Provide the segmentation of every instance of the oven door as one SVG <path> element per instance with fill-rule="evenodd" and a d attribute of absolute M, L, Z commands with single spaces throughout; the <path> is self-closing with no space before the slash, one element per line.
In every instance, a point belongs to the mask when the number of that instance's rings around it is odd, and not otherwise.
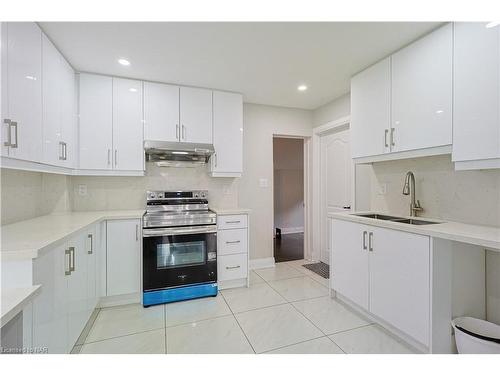
<path fill-rule="evenodd" d="M 217 264 L 216 260 L 217 232 L 216 225 L 167 228 L 143 228 L 143 291 L 149 291 L 185 285 L 213 282 L 217 281 Z"/>

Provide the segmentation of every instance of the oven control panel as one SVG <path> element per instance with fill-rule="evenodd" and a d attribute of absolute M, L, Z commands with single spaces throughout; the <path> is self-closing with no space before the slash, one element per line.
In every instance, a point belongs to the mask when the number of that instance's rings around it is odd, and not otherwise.
<path fill-rule="evenodd" d="M 174 200 L 172 199 L 178 200 L 201 199 L 208 199 L 208 190 L 199 190 L 197 191 L 147 191 L 147 201 L 158 200 Z"/>

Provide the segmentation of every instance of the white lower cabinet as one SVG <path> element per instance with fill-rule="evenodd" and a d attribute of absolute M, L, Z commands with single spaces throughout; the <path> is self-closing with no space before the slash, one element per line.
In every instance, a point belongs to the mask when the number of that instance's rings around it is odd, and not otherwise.
<path fill-rule="evenodd" d="M 219 289 L 224 289 L 234 287 L 248 286 L 248 280 L 248 215 L 218 215 L 217 248 L 217 275 Z"/>
<path fill-rule="evenodd" d="M 332 287 L 335 291 L 425 346 L 430 345 L 430 237 L 400 231 L 370 226 L 339 220 L 332 220 Z"/>
<path fill-rule="evenodd" d="M 55 248 L 48 250 L 41 256 L 35 259 L 33 265 L 33 283 L 42 285 L 41 292 L 33 302 L 33 347 L 38 348 L 47 348 L 49 353 L 69 353 L 80 335 L 97 304 L 95 279 L 95 271 L 97 266 L 94 260 L 100 249 L 94 245 L 93 254 L 89 254 L 89 233 L 96 231 L 93 226 L 80 232 L 65 243 Z"/>
<path fill-rule="evenodd" d="M 106 294 L 108 297 L 128 294 L 139 293 L 141 284 L 141 219 L 129 219 L 125 220 L 107 220 L 107 237 L 106 244 L 107 248 L 106 267 L 106 275 L 107 281 Z"/>

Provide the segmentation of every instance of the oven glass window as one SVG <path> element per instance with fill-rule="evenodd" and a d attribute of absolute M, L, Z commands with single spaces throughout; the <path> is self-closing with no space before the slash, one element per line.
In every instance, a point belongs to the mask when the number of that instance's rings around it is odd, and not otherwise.
<path fill-rule="evenodd" d="M 202 240 L 203 241 L 198 241 L 174 243 L 163 243 L 157 244 L 157 269 L 165 268 L 169 268 L 181 266 L 196 265 L 203 264 L 205 261 L 206 247 L 206 242 Z"/>

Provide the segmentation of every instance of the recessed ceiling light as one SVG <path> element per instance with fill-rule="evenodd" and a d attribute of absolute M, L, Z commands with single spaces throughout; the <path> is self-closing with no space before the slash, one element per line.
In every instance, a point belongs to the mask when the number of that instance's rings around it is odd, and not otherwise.
<path fill-rule="evenodd" d="M 125 66 L 129 66 L 130 64 L 130 62 L 128 60 L 121 58 L 119 60 L 118 58 L 118 63 Z"/>
<path fill-rule="evenodd" d="M 300 85 L 296 88 L 300 91 L 306 91 L 308 87 L 305 85 Z"/>
<path fill-rule="evenodd" d="M 137 89 L 135 88 L 129 88 L 129 91 L 132 92 L 137 92 Z"/>
<path fill-rule="evenodd" d="M 492 28 L 497 26 L 500 25 L 500 21 L 493 21 L 488 23 L 484 26 L 487 28 Z"/>

